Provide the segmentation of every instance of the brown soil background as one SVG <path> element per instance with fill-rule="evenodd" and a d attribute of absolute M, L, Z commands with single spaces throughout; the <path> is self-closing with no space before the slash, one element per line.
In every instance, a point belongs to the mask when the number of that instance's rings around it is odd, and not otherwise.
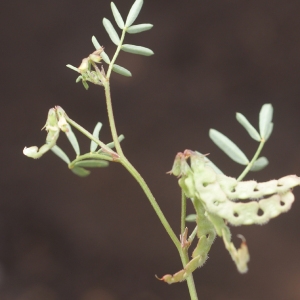
<path fill-rule="evenodd" d="M 76 74 L 64 66 L 68 63 L 76 65 L 94 49 L 90 41 L 94 34 L 110 56 L 115 49 L 102 26 L 102 17 L 113 19 L 108 1 L 74 1 L 69 0 L 39 1 L 2 1 L 0 11 L 2 67 L 1 94 L 2 107 L 1 142 L 0 257 L 0 300 L 133 300 L 189 299 L 185 283 L 168 286 L 154 278 L 181 269 L 180 261 L 175 249 L 138 185 L 119 165 L 113 164 L 107 169 L 95 170 L 85 179 L 76 177 L 51 152 L 38 160 L 27 159 L 22 153 L 23 146 L 42 145 L 46 132 L 39 132 L 45 122 L 48 109 L 56 105 L 62 106 L 71 117 L 91 131 L 98 120 L 104 123 L 100 137 L 106 142 L 110 141 L 103 90 L 93 86 L 86 92 L 81 84 L 75 84 Z M 152 48 L 155 53 L 151 58 L 122 53 L 117 63 L 133 71 L 133 78 L 124 78 L 116 74 L 112 78 L 112 93 L 117 127 L 127 137 L 122 144 L 128 157 L 145 178 L 174 229 L 179 233 L 180 207 L 180 192 L 175 178 L 164 174 L 171 168 L 175 154 L 188 148 L 211 154 L 210 158 L 228 175 L 237 176 L 243 168 L 230 161 L 209 139 L 208 131 L 211 127 L 220 130 L 234 140 L 251 157 L 257 146 L 235 120 L 235 112 L 243 112 L 253 124 L 257 124 L 260 107 L 266 102 L 274 105 L 274 131 L 263 152 L 270 160 L 270 166 L 259 174 L 249 174 L 248 179 L 264 181 L 290 174 L 300 174 L 300 117 L 300 2 L 296 0 L 263 0 L 169 1 L 147 0 L 136 23 L 154 23 L 152 31 L 128 36 L 124 42 Z M 251 255 L 250 270 L 246 275 L 239 275 L 220 239 L 213 245 L 208 262 L 194 274 L 200 299 L 235 300 L 300 300 L 300 242 L 299 237 L 300 191 L 297 187 L 294 209 L 265 225 L 233 228 L 234 235 L 240 233 L 246 236 Z M 115 2 L 124 17 L 133 1 L 125 0 Z M 58 143 L 73 158 L 72 150 L 62 134 Z M 78 134 L 84 152 L 89 150 L 89 142 Z"/>

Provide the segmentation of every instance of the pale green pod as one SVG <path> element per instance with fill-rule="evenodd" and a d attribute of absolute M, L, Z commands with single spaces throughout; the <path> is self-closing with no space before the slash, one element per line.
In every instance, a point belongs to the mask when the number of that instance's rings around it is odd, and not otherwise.
<path fill-rule="evenodd" d="M 184 269 L 172 275 L 168 274 L 159 279 L 170 284 L 183 281 L 187 279 L 189 275 L 204 264 L 208 257 L 208 253 L 214 240 L 216 236 L 216 232 L 213 225 L 210 220 L 206 217 L 204 208 L 199 199 L 196 198 L 192 201 L 197 214 L 197 236 L 199 240 L 195 249 L 192 254 L 192 259 L 184 268 Z"/>
<path fill-rule="evenodd" d="M 194 181 L 192 175 L 188 176 L 185 176 L 179 179 L 179 184 L 181 188 L 184 192 L 187 198 L 193 198 L 195 194 L 195 190 Z"/>
<path fill-rule="evenodd" d="M 197 151 L 195 151 L 195 153 L 200 155 L 204 156 L 204 160 L 207 166 L 209 166 L 218 174 L 223 174 L 223 172 L 206 156 L 208 155 L 205 155 Z"/>
<path fill-rule="evenodd" d="M 294 200 L 291 190 L 294 186 L 300 185 L 300 178 L 294 175 L 290 175 L 277 180 L 271 180 L 267 182 L 259 183 L 255 181 L 238 181 L 234 178 L 219 174 L 216 174 L 216 179 L 212 181 L 212 175 L 213 170 L 206 165 L 204 169 L 201 165 L 198 172 L 194 170 L 193 177 L 194 175 L 195 196 L 202 200 L 205 205 L 206 210 L 223 218 L 234 225 L 262 224 L 267 222 L 280 214 L 289 210 Z M 248 202 L 243 202 L 244 198 Z"/>
<path fill-rule="evenodd" d="M 250 259 L 248 248 L 246 244 L 245 240 L 242 236 L 242 243 L 239 249 L 237 250 L 234 245 L 231 241 L 231 235 L 230 230 L 226 224 L 225 223 L 223 219 L 218 216 L 217 215 L 208 213 L 207 215 L 209 219 L 212 223 L 218 235 L 223 238 L 224 243 L 226 248 L 229 252 L 232 258 L 236 265 L 239 272 L 242 273 L 246 273 L 248 269 L 248 263 Z"/>

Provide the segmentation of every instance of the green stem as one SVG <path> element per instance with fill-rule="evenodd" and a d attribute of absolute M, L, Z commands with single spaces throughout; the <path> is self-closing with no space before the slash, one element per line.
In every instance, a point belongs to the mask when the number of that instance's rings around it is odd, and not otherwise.
<path fill-rule="evenodd" d="M 124 156 L 120 158 L 120 162 L 129 172 L 136 180 L 139 184 L 146 195 L 149 201 L 161 222 L 167 232 L 175 245 L 180 254 L 181 250 L 182 251 L 180 242 L 165 217 L 154 197 L 148 186 L 142 177 L 138 172 L 127 159 Z"/>
<path fill-rule="evenodd" d="M 137 171 L 125 157 L 121 157 L 120 162 L 132 175 L 140 185 L 147 197 L 165 229 L 169 235 L 176 247 L 180 255 L 183 266 L 184 268 L 188 264 L 189 260 L 188 254 L 186 250 L 181 248 L 181 245 L 179 241 L 171 227 L 165 217 L 149 188 L 144 180 L 141 176 Z M 194 282 L 193 276 L 194 275 L 190 274 L 187 279 L 187 283 L 191 299 L 192 300 L 198 300 L 197 294 Z"/>
<path fill-rule="evenodd" d="M 124 156 L 121 146 L 119 141 L 113 114 L 112 103 L 110 89 L 110 84 L 108 79 L 104 84 L 104 86 L 106 102 L 108 116 L 111 132 L 114 144 L 115 144 L 115 148 L 117 152 L 120 156 Z"/>
<path fill-rule="evenodd" d="M 196 289 L 193 277 L 193 276 L 192 272 L 186 279 L 188 287 L 191 300 L 198 300 L 197 292 Z M 180 255 L 183 266 L 186 266 L 189 261 L 189 259 L 187 251 L 183 250 L 180 253 Z"/>
<path fill-rule="evenodd" d="M 118 161 L 123 165 L 136 180 L 139 184 L 144 192 L 157 215 L 165 229 L 169 235 L 180 255 L 183 266 L 184 268 L 189 261 L 187 251 L 181 248 L 181 244 L 164 215 L 154 197 L 148 186 L 142 177 L 129 161 L 127 159 L 123 153 L 119 140 L 114 119 L 110 89 L 110 85 L 109 81 L 112 69 L 115 61 L 121 49 L 125 35 L 126 31 L 124 28 L 119 45 L 112 60 L 110 64 L 107 72 L 106 79 L 103 83 L 105 91 L 106 102 L 109 122 L 112 136 L 115 147 L 117 152 L 120 157 Z M 191 300 L 198 300 L 195 286 L 192 274 L 187 278 L 187 282 Z"/>
<path fill-rule="evenodd" d="M 261 152 L 265 143 L 265 141 L 266 140 L 262 139 L 256 152 L 251 161 L 244 170 L 241 174 L 237 179 L 237 181 L 241 181 L 246 175 L 250 170 L 253 165 L 257 159 Z"/>
<path fill-rule="evenodd" d="M 106 152 L 110 154 L 114 157 L 116 156 L 116 153 L 108 147 L 102 142 L 97 139 L 89 132 L 80 125 L 73 120 L 71 119 L 66 115 L 65 117 L 68 123 L 81 132 L 90 139 L 96 143 Z M 117 136 L 117 140 L 118 142 L 118 138 Z"/>
<path fill-rule="evenodd" d="M 114 64 L 121 49 L 125 36 L 126 32 L 126 28 L 124 28 L 122 32 L 121 39 L 120 37 L 120 42 L 112 59 L 109 65 L 109 66 L 106 76 L 107 80 L 109 80 L 112 70 Z"/>
<path fill-rule="evenodd" d="M 186 206 L 187 200 L 184 192 L 182 189 L 181 200 L 181 235 L 183 234 L 186 226 L 185 222 L 186 216 Z"/>

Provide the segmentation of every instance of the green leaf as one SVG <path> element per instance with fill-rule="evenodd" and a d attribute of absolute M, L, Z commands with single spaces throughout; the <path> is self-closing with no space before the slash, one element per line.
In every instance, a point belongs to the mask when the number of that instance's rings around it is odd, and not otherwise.
<path fill-rule="evenodd" d="M 99 139 L 99 133 L 102 127 L 102 123 L 98 122 L 95 127 L 93 132 L 93 136 L 97 139 Z M 97 148 L 98 144 L 93 141 L 91 141 L 90 147 L 90 151 L 93 152 L 95 152 Z"/>
<path fill-rule="evenodd" d="M 66 67 L 67 67 L 79 73 L 81 72 L 78 70 L 79 69 L 69 64 L 67 64 Z"/>
<path fill-rule="evenodd" d="M 76 137 L 71 128 L 69 124 L 68 125 L 68 131 L 65 132 L 67 137 L 71 144 L 74 150 L 77 155 L 80 155 L 80 150 L 78 142 Z"/>
<path fill-rule="evenodd" d="M 132 6 L 127 17 L 125 26 L 127 27 L 131 26 L 136 19 L 140 12 L 141 8 L 143 4 L 143 0 L 136 0 Z"/>
<path fill-rule="evenodd" d="M 140 25 L 135 25 L 128 27 L 126 31 L 130 34 L 134 34 L 149 30 L 154 26 L 151 24 L 138 24 Z"/>
<path fill-rule="evenodd" d="M 209 131 L 209 135 L 213 142 L 223 151 L 233 160 L 238 163 L 244 165 L 248 165 L 249 161 L 244 153 L 240 150 L 236 144 L 235 144 L 228 138 L 224 135 L 218 131 L 214 129 L 210 129 Z"/>
<path fill-rule="evenodd" d="M 118 46 L 120 42 L 120 39 L 112 24 L 108 19 L 104 18 L 103 19 L 103 24 L 109 36 L 114 44 Z"/>
<path fill-rule="evenodd" d="M 268 159 L 265 157 L 261 157 L 257 159 L 254 163 L 250 170 L 251 171 L 259 171 L 266 167 L 269 163 Z"/>
<path fill-rule="evenodd" d="M 272 126 L 273 108 L 271 104 L 264 104 L 261 109 L 259 116 L 259 124 L 260 134 L 261 138 L 267 139 L 265 138 L 268 137 L 269 137 L 272 130 Z"/>
<path fill-rule="evenodd" d="M 151 49 L 144 47 L 133 45 L 127 44 L 123 44 L 121 48 L 123 51 L 135 54 L 147 56 L 153 55 L 154 53 Z"/>
<path fill-rule="evenodd" d="M 107 167 L 109 164 L 109 162 L 104 160 L 82 160 L 84 161 L 79 161 L 75 163 L 75 167 L 81 167 L 92 168 L 96 168 Z"/>
<path fill-rule="evenodd" d="M 111 6 L 112 12 L 116 22 L 120 29 L 123 29 L 124 27 L 124 22 L 116 6 L 113 2 L 111 2 Z"/>
<path fill-rule="evenodd" d="M 81 177 L 85 177 L 89 175 L 90 173 L 90 171 L 80 167 L 75 167 L 71 169 L 72 172 L 77 175 Z"/>
<path fill-rule="evenodd" d="M 114 64 L 112 70 L 117 73 L 124 76 L 129 77 L 133 76 L 132 75 L 131 72 L 123 67 L 122 67 L 118 65 Z"/>
<path fill-rule="evenodd" d="M 98 42 L 95 36 L 92 37 L 92 42 L 96 50 L 100 49 L 101 47 L 100 43 Z"/>
<path fill-rule="evenodd" d="M 245 116 L 240 113 L 236 113 L 236 118 L 239 123 L 245 128 L 251 137 L 255 140 L 259 142 L 261 141 L 261 138 L 258 132 L 257 131 L 250 123 L 246 118 Z"/>
<path fill-rule="evenodd" d="M 107 64 L 111 63 L 110 62 L 110 60 L 107 54 L 103 51 L 100 53 L 100 55 Z"/>
<path fill-rule="evenodd" d="M 66 154 L 61 148 L 56 145 L 54 145 L 51 149 L 51 151 L 64 161 L 68 164 L 70 163 L 70 160 Z"/>
<path fill-rule="evenodd" d="M 191 214 L 187 216 L 186 216 L 185 220 L 188 222 L 196 222 L 197 218 L 197 215 L 195 214 Z"/>

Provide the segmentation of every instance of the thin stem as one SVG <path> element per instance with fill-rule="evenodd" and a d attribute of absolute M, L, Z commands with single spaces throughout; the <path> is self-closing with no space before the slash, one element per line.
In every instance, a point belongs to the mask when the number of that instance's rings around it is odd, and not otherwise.
<path fill-rule="evenodd" d="M 140 185 L 147 197 L 157 215 L 165 229 L 169 235 L 176 247 L 180 254 L 182 250 L 181 245 L 176 235 L 172 229 L 169 223 L 165 217 L 154 197 L 148 186 L 142 177 L 138 172 L 132 165 L 125 157 L 121 157 L 120 162 L 129 172 L 136 180 Z"/>
<path fill-rule="evenodd" d="M 165 217 L 149 188 L 144 180 L 141 176 L 137 171 L 125 157 L 121 157 L 120 160 L 121 164 L 127 169 L 138 182 L 148 198 L 152 206 L 160 220 L 176 247 L 180 255 L 183 266 L 184 268 L 188 264 L 189 260 L 188 254 L 186 250 L 182 248 L 180 243 L 174 232 Z M 194 282 L 193 276 L 194 275 L 190 274 L 187 279 L 187 283 L 191 299 L 192 300 L 198 300 L 197 294 Z"/>
<path fill-rule="evenodd" d="M 186 216 L 186 206 L 187 200 L 184 192 L 182 189 L 181 198 L 181 233 L 182 235 L 184 231 L 186 226 L 185 222 Z"/>
<path fill-rule="evenodd" d="M 109 80 L 114 63 L 121 49 L 123 42 L 125 36 L 126 30 L 124 29 L 121 36 L 120 43 L 110 64 L 107 73 L 105 82 L 103 82 L 105 93 L 107 108 L 108 115 L 110 127 L 113 140 L 117 152 L 119 156 L 119 161 L 129 172 L 136 180 L 139 184 L 144 192 L 157 215 L 165 229 L 169 235 L 180 255 L 183 266 L 185 267 L 189 261 L 189 258 L 186 250 L 181 248 L 181 244 L 164 215 L 154 197 L 148 186 L 142 177 L 129 161 L 127 159 L 123 153 L 119 140 L 114 119 L 111 96 L 110 89 L 110 85 Z M 198 300 L 197 294 L 192 274 L 187 278 L 187 282 L 191 300 Z M 185 208 L 183 213 L 184 217 L 186 213 Z"/>
<path fill-rule="evenodd" d="M 198 300 L 198 298 L 196 289 L 193 277 L 193 276 L 192 272 L 186 279 L 188 287 L 191 300 Z M 182 250 L 180 253 L 180 255 L 183 266 L 186 266 L 189 261 L 189 259 L 187 251 Z"/>
<path fill-rule="evenodd" d="M 73 120 L 71 119 L 66 115 L 65 117 L 68 123 L 81 132 L 90 139 L 96 143 L 106 152 L 114 156 L 115 158 L 116 154 L 116 153 L 108 147 L 102 142 L 97 139 L 89 132 L 80 125 Z M 117 139 L 118 141 L 118 138 Z"/>
<path fill-rule="evenodd" d="M 121 39 L 120 37 L 120 42 L 112 59 L 109 65 L 109 66 L 106 76 L 107 80 L 109 80 L 112 70 L 114 64 L 121 49 L 125 36 L 126 32 L 126 28 L 124 28 L 122 32 Z"/>
<path fill-rule="evenodd" d="M 241 181 L 246 175 L 250 170 L 253 165 L 257 159 L 261 152 L 265 143 L 265 141 L 266 140 L 262 139 L 256 152 L 251 161 L 244 170 L 241 174 L 237 179 L 237 181 Z"/>
<path fill-rule="evenodd" d="M 109 81 L 106 81 L 104 85 L 105 94 L 106 102 L 107 109 L 109 122 L 112 136 L 115 147 L 117 152 L 120 156 L 124 156 L 120 143 L 118 139 L 118 136 L 114 119 L 112 104 L 111 96 L 110 91 L 110 86 Z"/>

